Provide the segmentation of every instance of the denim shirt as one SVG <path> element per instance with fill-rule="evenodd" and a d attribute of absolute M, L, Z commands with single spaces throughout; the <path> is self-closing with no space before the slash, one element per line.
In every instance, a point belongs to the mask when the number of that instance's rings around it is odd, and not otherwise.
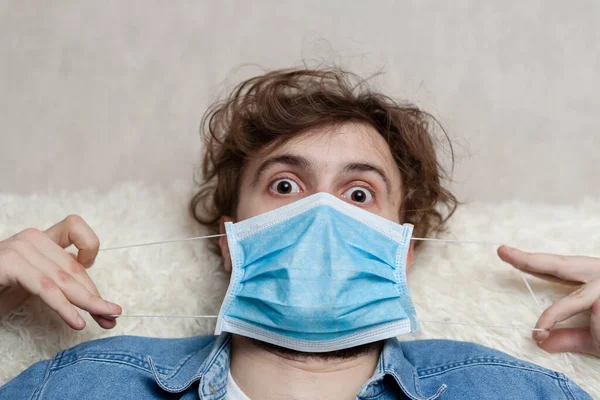
<path fill-rule="evenodd" d="M 37 363 L 0 388 L 0 399 L 203 399 L 210 400 L 225 399 L 230 356 L 230 334 L 217 336 L 205 336 L 177 339 L 163 339 L 128 336 L 122 336 L 91 341 L 58 353 L 53 359 Z M 375 373 L 360 389 L 356 399 L 364 400 L 410 399 L 414 400 L 455 399 L 577 399 L 592 398 L 562 374 L 519 360 L 504 353 L 472 343 L 443 340 L 422 340 L 401 342 L 394 338 L 386 340 Z"/>

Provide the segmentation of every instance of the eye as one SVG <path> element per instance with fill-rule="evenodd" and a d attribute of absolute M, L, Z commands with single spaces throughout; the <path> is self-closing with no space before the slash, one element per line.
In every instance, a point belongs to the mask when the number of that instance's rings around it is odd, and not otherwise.
<path fill-rule="evenodd" d="M 273 182 L 270 187 L 270 190 L 277 194 L 284 195 L 295 193 L 299 193 L 300 189 L 299 185 L 291 179 L 278 179 Z"/>
<path fill-rule="evenodd" d="M 371 192 L 365 188 L 361 187 L 353 187 L 344 192 L 343 197 L 349 199 L 353 202 L 358 203 L 365 204 L 369 203 L 373 200 L 373 196 Z"/>

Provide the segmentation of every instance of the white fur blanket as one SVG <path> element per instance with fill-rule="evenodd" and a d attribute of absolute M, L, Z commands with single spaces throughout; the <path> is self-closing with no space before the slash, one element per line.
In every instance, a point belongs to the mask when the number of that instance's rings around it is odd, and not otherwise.
<path fill-rule="evenodd" d="M 408 278 L 412 296 L 421 320 L 505 325 L 510 324 L 532 327 L 539 313 L 518 272 L 501 262 L 495 254 L 495 247 L 487 245 L 429 243 L 420 251 Z M 0 238 L 5 238 L 29 226 L 45 228 L 72 213 L 81 214 L 97 233 L 104 247 L 194 236 L 206 232 L 187 215 L 187 206 L 192 190 L 188 184 L 180 182 L 168 187 L 150 187 L 133 183 L 120 185 L 107 194 L 99 195 L 92 191 L 30 196 L 0 194 Z M 200 240 L 101 253 L 90 272 L 104 298 L 121 304 L 127 313 L 217 314 L 227 285 L 227 278 L 220 266 L 218 257 L 210 253 Z M 453 218 L 447 238 L 498 241 L 521 247 L 525 250 L 600 256 L 600 201 L 590 199 L 573 206 L 552 206 L 511 203 L 497 205 L 471 204 L 462 206 Z M 215 321 L 182 319 L 120 319 L 115 330 L 103 331 L 87 316 L 88 326 L 83 332 L 72 331 L 36 299 L 30 299 L 16 311 L 0 319 L 0 385 L 6 382 L 36 361 L 51 357 L 60 350 L 94 338 L 124 334 L 164 337 L 177 337 L 212 334 Z M 527 330 L 494 329 L 423 322 L 422 338 L 441 338 L 472 341 L 501 350 L 520 358 L 563 372 L 596 398 L 600 398 L 600 359 L 576 354 L 550 356 L 536 346 Z M 573 289 L 529 278 L 533 288 L 543 305 Z"/>

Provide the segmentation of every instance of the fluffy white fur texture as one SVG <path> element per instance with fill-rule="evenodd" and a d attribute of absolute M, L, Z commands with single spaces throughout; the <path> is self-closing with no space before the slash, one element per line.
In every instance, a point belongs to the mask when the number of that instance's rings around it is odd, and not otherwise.
<path fill-rule="evenodd" d="M 443 321 L 533 327 L 540 312 L 527 290 L 519 273 L 498 259 L 493 245 L 427 243 L 418 253 L 416 261 L 408 275 L 410 290 L 421 319 Z M 45 228 L 72 213 L 80 214 L 97 233 L 103 247 L 149 242 L 163 239 L 184 238 L 207 232 L 187 215 L 187 203 L 193 191 L 187 183 L 179 182 L 169 187 L 150 187 L 133 183 L 120 185 L 107 194 L 99 195 L 92 191 L 23 196 L 0 194 L 0 238 L 5 238 L 27 227 Z M 227 276 L 222 270 L 218 257 L 209 252 L 201 240 L 101 253 L 89 273 L 106 299 L 119 303 L 127 313 L 196 314 L 217 314 L 227 285 Z M 452 219 L 447 238 L 494 241 L 519 246 L 525 250 L 600 256 L 600 201 L 589 199 L 573 206 L 530 205 L 516 202 L 497 205 L 481 204 L 462 205 Z M 163 337 L 178 337 L 212 334 L 215 321 L 180 319 L 120 319 L 115 330 L 103 331 L 86 315 L 88 325 L 81 333 L 71 330 L 37 299 L 32 298 L 12 313 L 0 319 L 0 384 L 5 383 L 36 361 L 54 356 L 56 352 L 90 339 L 123 334 Z M 441 338 L 476 342 L 566 374 L 596 398 L 600 398 L 600 359 L 578 354 L 550 355 L 539 349 L 531 339 L 529 330 L 496 329 L 422 322 L 422 338 Z M 530 277 L 529 281 L 543 306 L 574 289 Z M 582 323 L 583 316 L 566 325 Z"/>

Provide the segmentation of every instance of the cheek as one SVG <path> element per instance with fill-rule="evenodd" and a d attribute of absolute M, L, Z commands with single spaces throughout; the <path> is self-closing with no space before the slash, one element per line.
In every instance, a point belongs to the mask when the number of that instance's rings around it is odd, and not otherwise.
<path fill-rule="evenodd" d="M 272 204 L 273 201 L 266 196 L 264 196 L 259 193 L 243 193 L 239 200 L 236 211 L 236 220 L 239 221 L 244 220 L 271 210 L 278 207 Z"/>
<path fill-rule="evenodd" d="M 399 206 L 391 204 L 387 204 L 383 205 L 379 215 L 382 217 L 397 223 L 403 223 L 403 221 L 401 221 L 400 216 Z"/>
<path fill-rule="evenodd" d="M 240 221 L 249 218 L 252 214 L 252 209 L 255 207 L 253 199 L 246 197 L 242 197 L 239 201 L 236 211 L 235 218 L 236 221 Z"/>
<path fill-rule="evenodd" d="M 267 196 L 262 196 L 246 200 L 245 204 L 239 204 L 237 209 L 236 220 L 239 221 L 265 213 L 286 205 L 299 199 L 301 197 L 286 197 L 278 198 Z"/>
<path fill-rule="evenodd" d="M 260 195 L 255 188 L 253 189 L 246 185 L 242 185 L 240 189 L 238 203 L 235 212 L 235 220 L 240 221 L 248 218 L 254 215 L 254 210 L 260 206 Z"/>
<path fill-rule="evenodd" d="M 391 198 L 394 200 L 390 202 L 388 213 L 389 211 L 389 219 L 395 221 L 393 222 L 402 223 L 406 222 L 402 216 L 403 200 L 403 194 L 399 192 L 392 194 Z"/>

